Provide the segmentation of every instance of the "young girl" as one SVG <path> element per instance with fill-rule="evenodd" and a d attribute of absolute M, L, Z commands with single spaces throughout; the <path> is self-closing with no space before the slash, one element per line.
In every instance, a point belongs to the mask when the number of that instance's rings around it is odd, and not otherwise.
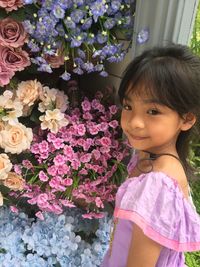
<path fill-rule="evenodd" d="M 192 54 L 187 47 L 178 45 L 161 48 L 154 48 L 145 52 L 133 60 L 126 70 L 119 89 L 119 96 L 123 107 L 121 118 L 121 124 L 130 144 L 136 152 L 128 166 L 129 177 L 118 189 L 114 214 L 114 227 L 109 249 L 106 254 L 101 267 L 185 267 L 183 252 L 200 250 L 200 217 L 197 213 L 191 199 L 187 177 L 191 177 L 192 170 L 187 161 L 189 142 L 195 129 L 198 129 L 198 124 L 200 120 L 200 59 Z"/>

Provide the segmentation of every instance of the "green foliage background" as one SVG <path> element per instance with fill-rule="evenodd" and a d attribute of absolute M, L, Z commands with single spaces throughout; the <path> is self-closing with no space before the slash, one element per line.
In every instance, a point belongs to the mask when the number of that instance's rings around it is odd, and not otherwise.
<path fill-rule="evenodd" d="M 197 168 L 197 175 L 198 179 L 190 184 L 191 187 L 193 200 L 197 210 L 200 215 L 200 138 L 195 139 L 191 144 L 191 154 L 190 161 L 192 165 L 196 168 Z M 190 43 L 190 46 L 194 53 L 200 56 L 200 1 L 199 3 L 197 13 L 194 25 L 192 36 Z M 197 252 L 189 253 L 185 253 L 186 263 L 189 267 L 200 267 L 200 253 L 199 251 Z"/>

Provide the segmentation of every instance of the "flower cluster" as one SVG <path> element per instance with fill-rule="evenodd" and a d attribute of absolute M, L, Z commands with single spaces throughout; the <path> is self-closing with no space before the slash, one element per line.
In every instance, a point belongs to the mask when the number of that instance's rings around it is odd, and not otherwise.
<path fill-rule="evenodd" d="M 21 22 L 15 20 L 9 17 L 0 20 L 0 86 L 7 85 L 10 81 L 10 79 L 14 76 L 16 71 L 22 71 L 23 69 L 31 64 L 29 56 L 26 51 L 22 49 L 23 45 L 28 41 L 28 36 Z M 4 4 L 9 6 L 9 2 L 15 2 L 13 1 L 0 1 L 0 6 Z"/>
<path fill-rule="evenodd" d="M 72 210 L 66 210 L 64 214 L 57 216 L 53 214 L 46 214 L 44 221 L 37 220 L 33 224 L 33 220 L 28 218 L 25 214 L 21 213 L 17 215 L 9 212 L 8 209 L 0 208 L 0 215 L 1 219 L 0 224 L 0 265 L 3 267 L 13 267 L 17 266 L 22 267 L 38 266 L 43 267 L 53 267 L 57 266 L 66 267 L 81 267 L 99 267 L 104 255 L 108 247 L 109 239 L 109 234 L 111 230 L 111 219 L 108 215 L 104 219 L 88 221 L 87 224 L 81 217 L 81 211 L 77 209 Z M 92 235 L 94 236 L 89 238 L 90 242 L 86 241 L 82 238 L 80 229 L 86 233 L 88 230 L 88 224 L 90 230 L 88 236 Z"/>
<path fill-rule="evenodd" d="M 24 5 L 23 0 L 0 0 L 0 7 L 5 9 L 8 12 L 12 12 L 10 11 L 16 10 Z"/>
<path fill-rule="evenodd" d="M 39 66 L 38 71 L 45 71 L 51 73 L 53 68 L 57 68 L 63 64 L 65 67 L 65 71 L 61 76 L 64 80 L 69 80 L 71 75 L 71 71 L 80 75 L 85 72 L 90 73 L 95 71 L 99 72 L 102 76 L 107 76 L 104 66 L 105 61 L 112 62 L 118 62 L 123 60 L 128 48 L 123 46 L 119 39 L 127 38 L 127 34 L 131 35 L 133 26 L 132 23 L 132 12 L 131 7 L 133 0 L 89 0 L 85 1 L 81 0 L 75 0 L 71 1 L 65 0 L 60 1 L 52 0 L 44 1 L 23 1 L 27 4 L 36 3 L 38 8 L 32 16 L 24 20 L 23 24 L 26 30 L 30 35 L 30 39 L 28 45 L 33 55 L 31 61 Z M 119 31 L 121 35 L 119 37 Z"/>
<path fill-rule="evenodd" d="M 51 89 L 46 86 L 42 86 L 42 84 L 36 80 L 25 81 L 20 82 L 15 90 L 5 90 L 4 92 L 0 97 L 0 148 L 4 151 L 0 155 L 0 184 L 1 184 L 10 189 L 16 191 L 24 189 L 25 182 L 23 178 L 19 173 L 17 174 L 13 168 L 14 167 L 12 163 L 13 155 L 23 153 L 26 151 L 30 150 L 32 139 L 33 141 L 33 133 L 31 128 L 26 126 L 20 121 L 22 118 L 31 114 L 33 106 L 37 103 L 40 113 L 39 120 L 41 123 L 41 128 L 44 129 L 49 128 L 53 132 L 68 124 L 68 121 L 65 117 L 64 112 L 66 111 L 68 103 L 68 98 L 63 92 L 56 89 Z M 0 205 L 3 205 L 3 197 L 0 191 Z M 49 113 L 53 113 L 50 117 Z"/>
<path fill-rule="evenodd" d="M 26 185 L 23 192 L 19 197 L 24 197 L 28 198 L 28 204 L 35 205 L 40 209 L 35 215 L 43 219 L 43 212 L 52 212 L 58 214 L 63 213 L 63 206 L 74 207 L 75 205 L 84 207 L 88 212 L 84 215 L 85 219 L 94 217 L 99 218 L 104 215 L 99 211 L 103 210 L 105 202 L 113 202 L 117 186 L 124 177 L 124 172 L 125 168 L 121 161 L 127 156 L 128 152 L 127 146 L 123 145 L 119 142 L 119 134 L 120 128 L 117 120 L 118 110 L 115 105 L 111 105 L 106 109 L 101 102 L 101 94 L 98 94 L 99 99 L 95 98 L 90 101 L 86 98 L 82 101 L 81 107 L 66 110 L 66 117 L 67 125 L 61 124 L 57 117 L 59 110 L 58 108 L 54 114 L 50 111 L 39 118 L 42 122 L 40 127 L 36 129 L 33 141 L 29 153 L 27 153 L 27 160 L 23 160 L 21 164 L 15 165 L 15 169 L 19 175 L 23 176 L 26 181 Z M 44 101 L 39 104 L 40 111 L 44 111 L 48 107 L 49 103 Z"/>

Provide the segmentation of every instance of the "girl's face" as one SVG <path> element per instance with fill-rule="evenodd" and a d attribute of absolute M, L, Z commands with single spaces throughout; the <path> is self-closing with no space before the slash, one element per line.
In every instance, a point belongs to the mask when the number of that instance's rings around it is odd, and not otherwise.
<path fill-rule="evenodd" d="M 171 152 L 176 150 L 176 141 L 179 134 L 184 124 L 184 119 L 181 118 L 178 113 L 164 105 L 160 103 L 156 99 L 152 99 L 152 97 L 145 94 L 144 96 L 139 96 L 133 93 L 128 93 L 125 97 L 123 101 L 123 107 L 121 117 L 121 125 L 123 130 L 129 141 L 130 145 L 134 148 L 138 150 L 147 150 L 153 153 Z"/>

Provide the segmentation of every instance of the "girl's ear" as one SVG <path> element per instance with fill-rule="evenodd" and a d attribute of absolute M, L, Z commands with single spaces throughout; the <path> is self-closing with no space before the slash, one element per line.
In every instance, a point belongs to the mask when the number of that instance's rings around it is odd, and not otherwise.
<path fill-rule="evenodd" d="M 196 116 L 192 113 L 190 112 L 186 114 L 183 116 L 183 122 L 181 128 L 182 131 L 186 131 L 190 129 L 194 125 L 196 121 Z"/>

